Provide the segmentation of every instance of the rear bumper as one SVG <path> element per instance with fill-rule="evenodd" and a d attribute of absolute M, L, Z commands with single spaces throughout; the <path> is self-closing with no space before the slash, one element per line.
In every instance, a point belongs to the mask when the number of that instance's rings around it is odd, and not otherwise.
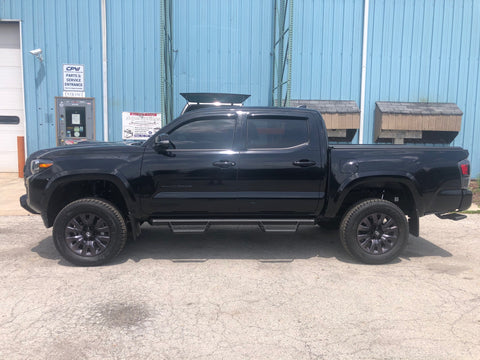
<path fill-rule="evenodd" d="M 437 195 L 433 204 L 432 205 L 432 209 L 434 213 L 445 213 L 457 211 L 462 211 L 467 209 L 471 206 L 472 200 L 472 192 L 467 189 L 460 189 L 456 190 L 448 190 L 440 191 Z"/>
<path fill-rule="evenodd" d="M 25 195 L 21 196 L 19 200 L 20 200 L 20 205 L 26 210 L 33 214 L 38 214 L 40 213 L 36 211 L 31 208 L 28 204 L 28 197 L 25 193 Z"/>
<path fill-rule="evenodd" d="M 467 189 L 462 189 L 462 197 L 459 208 L 458 210 L 461 211 L 469 209 L 472 204 L 472 196 L 473 196 L 471 191 Z"/>

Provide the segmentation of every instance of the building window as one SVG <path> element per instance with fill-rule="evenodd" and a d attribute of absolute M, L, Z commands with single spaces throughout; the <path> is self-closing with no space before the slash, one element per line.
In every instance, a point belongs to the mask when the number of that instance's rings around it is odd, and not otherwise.
<path fill-rule="evenodd" d="M 20 123 L 20 120 L 18 116 L 0 116 L 0 126 L 1 124 L 8 125 L 16 125 Z"/>

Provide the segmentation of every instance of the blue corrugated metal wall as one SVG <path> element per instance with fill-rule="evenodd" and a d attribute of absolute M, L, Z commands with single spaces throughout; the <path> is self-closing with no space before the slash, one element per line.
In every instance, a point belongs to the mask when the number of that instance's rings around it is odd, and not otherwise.
<path fill-rule="evenodd" d="M 374 112 L 375 100 L 456 102 L 464 112 L 462 131 L 453 143 L 470 149 L 474 176 L 480 173 L 480 143 L 474 140 L 480 136 L 480 121 L 475 121 L 480 114 L 480 1 L 474 0 L 391 0 L 370 0 L 365 112 L 365 142 L 373 141 Z M 273 6 L 273 0 L 174 0 L 173 4 L 174 74 L 174 113 L 178 114 L 185 103 L 179 92 L 205 91 L 250 93 L 252 97 L 246 103 L 250 105 L 268 105 L 270 97 Z M 62 93 L 62 63 L 85 63 L 86 79 L 86 95 L 96 98 L 97 139 L 101 139 L 103 132 L 101 37 L 101 0 L 0 0 L 0 18 L 22 20 L 28 152 L 55 145 L 54 97 Z M 352 99 L 360 105 L 361 61 L 364 0 L 295 0 L 292 83 L 292 98 L 311 99 Z M 161 110 L 160 67 L 160 1 L 107 0 L 109 139 L 118 141 L 121 136 L 121 111 L 156 112 Z M 41 64 L 28 51 L 39 47 L 44 50 L 45 61 Z"/>
<path fill-rule="evenodd" d="M 292 99 L 352 100 L 356 101 L 360 106 L 360 94 L 363 20 L 363 0 L 338 1 L 334 0 L 319 1 L 313 0 L 295 1 L 294 14 L 293 63 L 292 76 Z"/>
<path fill-rule="evenodd" d="M 366 95 L 365 122 L 365 140 L 371 143 L 373 136 L 375 101 L 450 102 L 456 103 L 464 113 L 461 131 L 453 144 L 469 148 L 473 167 L 473 175 L 480 174 L 479 140 L 480 132 L 480 70 L 480 0 L 454 1 L 450 0 L 420 1 L 411 0 L 395 1 L 372 0 L 370 10 Z"/>
<path fill-rule="evenodd" d="M 56 142 L 55 116 L 54 101 L 55 96 L 62 96 L 63 88 L 63 64 L 85 64 L 85 88 L 86 96 L 96 98 L 96 132 L 97 138 L 102 139 L 102 69 L 100 13 L 100 2 L 96 0 L 50 0 L 46 1 L 30 0 L 2 0 L 0 4 L 0 19 L 8 19 L 21 20 L 22 36 L 22 48 L 24 69 L 25 107 L 27 128 L 26 137 L 27 148 L 29 153 L 42 148 L 55 146 Z M 38 48 L 42 48 L 44 61 L 40 63 L 29 51 Z"/>
<path fill-rule="evenodd" d="M 173 4 L 174 62 L 174 114 L 179 114 L 186 102 L 178 93 L 183 92 L 227 92 L 251 94 L 251 98 L 247 100 L 246 105 L 267 105 L 269 101 L 271 78 L 271 56 L 273 29 L 273 0 L 208 0 L 175 0 Z"/>
<path fill-rule="evenodd" d="M 473 176 L 480 174 L 480 142 L 476 141 L 480 136 L 480 121 L 475 121 L 480 115 L 480 1 L 474 0 L 453 1 L 449 0 L 418 1 L 414 0 L 370 0 L 369 17 L 364 138 L 365 143 L 373 142 L 375 101 L 448 102 L 457 103 L 464 113 L 461 131 L 453 143 L 469 149 Z M 355 100 L 360 107 L 361 60 L 364 0 L 337 1 L 333 0 L 305 0 L 295 2 L 292 98 L 309 99 Z"/>
<path fill-rule="evenodd" d="M 160 81 L 161 77 L 160 64 L 161 49 L 160 36 L 160 2 L 156 0 L 145 0 L 141 1 L 129 0 L 107 1 L 108 91 L 109 141 L 118 141 L 122 139 L 122 112 L 161 112 L 161 90 Z"/>

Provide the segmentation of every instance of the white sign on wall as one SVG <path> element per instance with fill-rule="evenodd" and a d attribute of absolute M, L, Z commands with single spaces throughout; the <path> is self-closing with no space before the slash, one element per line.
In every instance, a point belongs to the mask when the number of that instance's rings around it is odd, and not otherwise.
<path fill-rule="evenodd" d="M 162 127 L 161 114 L 159 113 L 146 113 L 126 112 L 122 112 L 122 138 L 125 140 L 146 140 L 150 137 Z"/>
<path fill-rule="evenodd" d="M 68 64 L 63 64 L 63 88 L 64 96 L 80 96 L 83 92 L 83 97 L 85 92 L 84 69 L 84 65 Z"/>
<path fill-rule="evenodd" d="M 71 91 L 63 91 L 63 97 L 85 97 L 85 92 Z"/>

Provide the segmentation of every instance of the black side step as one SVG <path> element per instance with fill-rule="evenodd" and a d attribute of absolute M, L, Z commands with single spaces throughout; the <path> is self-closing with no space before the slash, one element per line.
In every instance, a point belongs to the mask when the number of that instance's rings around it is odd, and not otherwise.
<path fill-rule="evenodd" d="M 300 225 L 315 225 L 315 219 L 152 219 L 148 222 L 153 226 L 162 225 L 166 225 L 175 233 L 202 233 L 208 230 L 211 225 L 257 225 L 263 232 L 290 232 L 292 233 L 297 231 Z"/>
<path fill-rule="evenodd" d="M 437 213 L 435 214 L 438 218 L 443 219 L 447 219 L 455 221 L 463 220 L 463 219 L 467 218 L 467 216 L 463 214 L 455 213 L 449 213 L 443 214 Z"/>

